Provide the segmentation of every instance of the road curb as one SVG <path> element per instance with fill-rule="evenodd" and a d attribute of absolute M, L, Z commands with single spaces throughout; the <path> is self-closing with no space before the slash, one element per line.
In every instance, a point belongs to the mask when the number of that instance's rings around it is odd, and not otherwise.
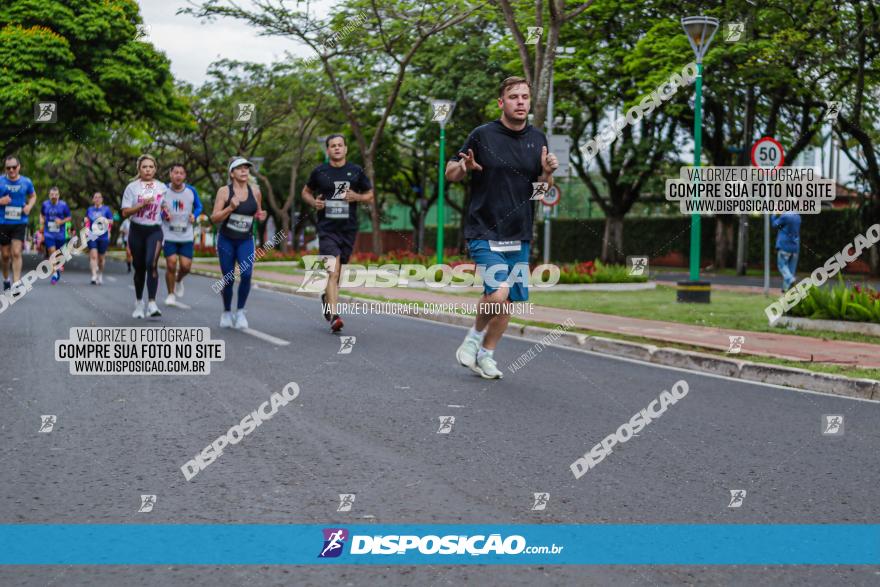
<path fill-rule="evenodd" d="M 656 364 L 762 383 L 773 384 L 853 398 L 880 400 L 880 381 L 814 372 L 808 370 L 719 357 L 710 354 L 673 348 L 650 345 L 560 330 L 562 325 L 555 330 L 537 326 L 510 323 L 505 333 L 533 340 L 547 340 L 546 344 L 563 348 L 575 348 L 615 356 L 619 356 Z M 472 326 L 473 316 L 445 313 L 419 313 L 406 315 L 459 326 Z M 319 293 L 299 292 L 295 286 L 273 283 L 255 279 L 252 283 L 260 288 L 285 293 L 314 298 L 320 297 Z M 387 302 L 355 296 L 340 296 L 340 301 L 351 303 L 356 302 L 378 304 Z M 214 278 L 218 278 L 218 273 L 193 269 L 193 274 Z"/>

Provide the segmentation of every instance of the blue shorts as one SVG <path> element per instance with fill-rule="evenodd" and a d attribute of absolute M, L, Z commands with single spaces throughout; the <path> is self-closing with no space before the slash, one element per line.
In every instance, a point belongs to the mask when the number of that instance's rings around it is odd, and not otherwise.
<path fill-rule="evenodd" d="M 501 285 L 507 285 L 509 289 L 508 300 L 515 302 L 528 301 L 529 257 L 530 241 L 520 241 L 520 250 L 510 251 L 493 251 L 488 240 L 475 240 L 468 240 L 468 248 L 471 257 L 483 275 L 484 293 L 491 294 L 498 290 Z"/>
<path fill-rule="evenodd" d="M 102 255 L 105 254 L 109 246 L 109 238 L 99 238 L 87 241 L 87 245 L 89 250 L 97 249 L 98 253 Z"/>
<path fill-rule="evenodd" d="M 47 249 L 52 248 L 60 249 L 67 241 L 62 234 L 57 234 L 54 235 L 50 233 L 44 233 L 44 243 Z"/>
<path fill-rule="evenodd" d="M 163 246 L 164 256 L 167 258 L 174 255 L 180 255 L 192 259 L 194 254 L 194 242 L 190 241 L 178 242 L 165 240 Z"/>

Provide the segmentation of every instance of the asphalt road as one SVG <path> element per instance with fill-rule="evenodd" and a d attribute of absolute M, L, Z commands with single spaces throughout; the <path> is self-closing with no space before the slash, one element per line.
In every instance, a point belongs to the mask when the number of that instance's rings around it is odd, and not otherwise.
<path fill-rule="evenodd" d="M 132 320 L 133 293 L 124 264 L 110 261 L 104 287 L 90 286 L 84 258 L 76 258 L 56 287 L 44 281 L 0 316 L 0 439 L 0 523 L 659 523 L 880 523 L 880 436 L 878 404 L 737 381 L 551 347 L 502 381 L 485 381 L 455 363 L 454 352 L 465 332 L 458 327 L 396 316 L 351 316 L 344 333 L 358 337 L 351 354 L 339 354 L 340 337 L 329 333 L 317 300 L 255 289 L 248 304 L 250 327 L 270 337 L 217 328 L 222 304 L 205 277 L 188 276 L 184 308 L 163 308 L 162 318 Z M 552 567 L 0 567 L 1 585 L 440 585 L 468 583 L 484 585 L 705 585 L 878 584 L 880 567 Z M 91 326 L 210 326 L 213 337 L 225 340 L 227 357 L 205 376 L 71 376 L 66 363 L 54 361 L 54 341 L 67 338 L 69 327 Z M 579 480 L 574 478 L 568 465 L 681 378 L 688 382 L 690 394 Z M 301 395 L 188 483 L 179 466 L 292 380 L 300 386 Z M 496 354 L 502 369 L 533 344 L 508 337 Z M 823 413 L 845 416 L 845 435 L 833 438 L 819 433 Z M 336 512 L 340 492 L 357 494 L 351 512 Z M 141 494 L 156 494 L 157 504 L 151 513 L 138 513 Z M 730 489 L 748 490 L 742 508 L 728 508 Z M 531 511 L 533 492 L 550 493 L 546 511 Z M 42 414 L 58 416 L 52 433 L 38 433 Z M 452 433 L 436 434 L 442 416 L 456 416 Z"/>

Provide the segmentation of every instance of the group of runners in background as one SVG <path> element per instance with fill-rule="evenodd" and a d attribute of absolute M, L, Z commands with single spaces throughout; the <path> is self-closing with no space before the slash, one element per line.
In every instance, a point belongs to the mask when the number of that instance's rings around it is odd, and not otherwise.
<path fill-rule="evenodd" d="M 476 265 L 494 272 L 493 287 L 485 280 L 476 321 L 455 353 L 458 362 L 486 379 L 502 378 L 493 353 L 508 325 L 512 311 L 510 303 L 528 300 L 528 280 L 512 280 L 524 263 L 527 272 L 535 211 L 532 196 L 537 191 L 546 193 L 559 162 L 548 149 L 546 136 L 526 122 L 530 107 L 530 86 L 524 78 L 512 77 L 501 82 L 498 98 L 501 118 L 474 129 L 445 170 L 446 180 L 471 182 L 470 200 L 465 220 L 465 234 L 469 252 Z M 183 279 L 190 271 L 194 249 L 193 223 L 203 209 L 196 188 L 186 183 L 186 168 L 178 162 L 167 168 L 169 185 L 157 180 L 158 163 L 151 155 L 143 155 L 137 159 L 137 176 L 124 190 L 121 213 L 129 270 L 134 269 L 135 308 L 132 317 L 161 316 L 156 300 L 159 282 L 158 265 L 163 248 L 166 259 L 166 305 L 175 305 L 184 292 Z M 373 186 L 362 168 L 347 161 L 347 147 L 343 135 L 333 134 L 325 140 L 327 161 L 314 169 L 301 193 L 304 202 L 316 210 L 319 254 L 332 261 L 325 264 L 329 277 L 322 299 L 322 315 L 335 333 L 344 326 L 338 311 L 339 278 L 354 249 L 358 228 L 357 204 L 373 202 Z M 259 187 L 251 181 L 252 162 L 237 156 L 227 165 L 228 183 L 218 190 L 209 219 L 218 227 L 216 248 L 223 277 L 221 328 L 248 329 L 245 308 L 251 285 L 255 249 L 253 220 L 262 221 L 267 217 Z M 0 242 L 5 290 L 11 286 L 10 269 L 15 282 L 21 278 L 22 250 L 28 215 L 38 199 L 32 182 L 20 174 L 20 160 L 12 155 L 5 160 L 5 176 L 0 179 Z M 63 224 L 71 221 L 71 209 L 61 200 L 59 190 L 53 187 L 41 208 L 40 225 L 47 256 L 65 243 Z M 109 244 L 109 231 L 89 243 L 92 284 L 103 284 L 104 255 Z M 95 193 L 85 219 L 88 224 L 100 217 L 114 220 L 100 193 Z M 232 309 L 237 264 L 239 285 L 236 306 Z M 53 284 L 61 278 L 59 269 L 52 277 Z"/>

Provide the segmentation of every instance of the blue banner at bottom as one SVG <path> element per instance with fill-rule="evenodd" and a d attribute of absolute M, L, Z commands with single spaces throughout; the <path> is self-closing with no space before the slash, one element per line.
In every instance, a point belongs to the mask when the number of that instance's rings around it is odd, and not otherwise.
<path fill-rule="evenodd" d="M 580 565 L 880 565 L 880 525 L 422 525 L 100 525 L 80 524 L 50 525 L 13 524 L 0 526 L 0 565 L 299 565 L 308 564 L 453 565 L 461 564 Z"/>

